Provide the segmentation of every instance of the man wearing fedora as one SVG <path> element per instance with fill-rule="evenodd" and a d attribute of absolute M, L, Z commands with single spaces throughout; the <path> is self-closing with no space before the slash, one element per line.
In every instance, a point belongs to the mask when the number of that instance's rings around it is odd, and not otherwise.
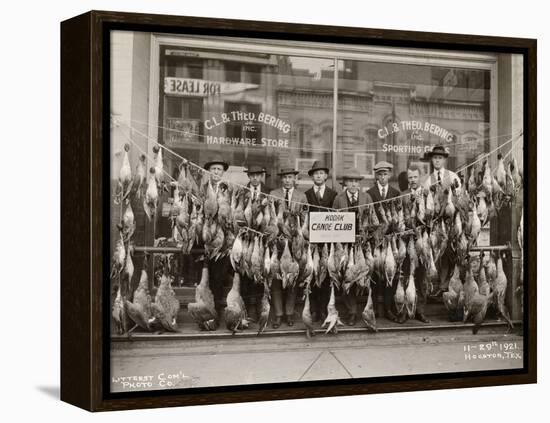
<path fill-rule="evenodd" d="M 375 164 L 374 168 L 376 183 L 367 191 L 375 203 L 380 202 L 375 209 L 378 219 L 382 221 L 381 210 L 381 206 L 385 207 L 389 205 L 389 201 L 385 201 L 399 196 L 401 192 L 389 185 L 389 180 L 393 169 L 393 165 L 386 161 L 381 161 Z M 394 280 L 391 286 L 388 287 L 385 280 L 380 280 L 375 276 L 375 289 L 377 299 L 383 297 L 385 317 L 390 320 L 396 321 L 396 317 L 392 310 L 393 306 L 393 298 L 395 290 L 397 286 L 397 276 Z"/>
<path fill-rule="evenodd" d="M 209 261 L 210 287 L 214 297 L 216 310 L 219 316 L 222 316 L 225 301 L 224 294 L 224 286 L 231 283 L 233 274 L 229 258 L 227 256 L 219 258 L 217 261 Z M 220 155 L 216 155 L 204 164 L 204 168 L 208 172 L 208 180 L 202 187 L 202 192 L 205 197 L 210 184 L 215 193 L 217 193 L 219 185 L 222 180 L 223 176 L 229 165 Z"/>
<path fill-rule="evenodd" d="M 261 166 L 256 164 L 251 164 L 245 171 L 249 179 L 247 186 L 250 190 L 250 195 L 253 200 L 260 199 L 262 198 L 262 193 L 267 195 L 272 191 L 265 184 L 262 180 L 266 172 L 265 168 Z"/>
<path fill-rule="evenodd" d="M 221 155 L 216 155 L 204 164 L 204 169 L 210 173 L 207 174 L 208 178 L 207 183 L 203 185 L 203 194 L 206 194 L 209 184 L 215 193 L 217 193 L 219 185 L 225 172 L 228 169 L 229 165 L 223 158 Z"/>
<path fill-rule="evenodd" d="M 286 212 L 300 215 L 302 224 L 307 212 L 307 199 L 304 193 L 295 188 L 296 176 L 299 172 L 292 168 L 283 168 L 278 174 L 281 181 L 281 188 L 275 189 L 269 194 L 279 199 L 276 201 L 278 207 L 284 206 Z M 274 279 L 272 283 L 271 292 L 275 317 L 273 324 L 273 328 L 278 328 L 284 315 L 288 326 L 293 326 L 294 322 L 294 309 L 297 292 L 297 286 L 287 287 L 283 290 L 282 283 L 280 279 Z M 292 241 L 289 240 L 289 247 Z"/>
<path fill-rule="evenodd" d="M 263 285 L 256 283 L 246 275 L 242 275 L 242 296 L 246 304 L 248 312 L 248 316 L 252 321 L 257 321 L 258 315 L 261 305 L 261 300 L 263 293 Z M 250 190 L 250 197 L 253 201 L 257 200 L 261 201 L 262 197 L 269 194 L 271 190 L 261 181 L 266 171 L 262 166 L 255 164 L 251 164 L 245 171 L 249 179 L 247 186 Z"/>
<path fill-rule="evenodd" d="M 326 182 L 329 175 L 329 168 L 320 161 L 314 161 L 312 168 L 307 172 L 313 181 L 313 186 L 305 192 L 310 212 L 319 212 L 328 211 L 327 208 L 332 208 L 334 200 L 337 195 L 336 191 L 326 186 Z M 313 321 L 324 320 L 326 317 L 326 308 L 328 304 L 330 296 L 330 288 L 328 280 L 322 281 L 319 288 L 316 284 L 312 284 L 311 297 L 312 317 Z M 322 249 L 324 244 L 317 244 L 317 247 Z"/>
<path fill-rule="evenodd" d="M 344 191 L 336 196 L 333 203 L 333 208 L 338 209 L 343 209 L 346 211 L 354 212 L 356 216 L 356 234 L 359 230 L 359 218 L 364 208 L 359 207 L 373 202 L 369 193 L 363 193 L 360 189 L 360 181 L 364 178 L 357 169 L 353 168 L 344 172 L 342 178 L 342 182 L 344 186 Z M 348 317 L 347 324 L 351 326 L 355 325 L 357 317 L 358 309 L 357 297 L 355 287 L 352 287 L 348 293 L 343 288 L 343 299 L 348 310 Z"/>
<path fill-rule="evenodd" d="M 426 154 L 427 158 L 432 162 L 433 171 L 425 182 L 425 188 L 429 189 L 430 187 L 438 185 L 444 190 L 450 188 L 452 184 L 458 183 L 458 187 L 460 187 L 460 179 L 457 174 L 447 169 L 446 168 L 446 164 L 449 154 L 444 147 L 439 145 L 434 147 L 431 151 Z"/>
<path fill-rule="evenodd" d="M 425 266 L 421 265 L 414 268 L 414 281 L 417 294 L 416 311 L 415 318 L 424 323 L 430 323 L 424 313 L 427 300 L 427 288 L 426 271 Z M 410 210 L 413 201 L 417 198 L 423 198 L 423 189 L 420 183 L 421 171 L 417 165 L 413 164 L 409 164 L 407 171 L 408 183 L 408 188 L 402 192 L 403 195 L 408 194 L 402 198 L 403 207 Z M 403 263 L 403 275 L 410 275 L 411 262 L 408 253 Z M 417 223 L 415 219 L 406 221 L 407 229 L 414 229 Z M 403 319 L 406 317 L 404 312 L 401 317 Z"/>
<path fill-rule="evenodd" d="M 437 145 L 426 155 L 431 161 L 433 171 L 425 182 L 425 190 L 434 187 L 441 193 L 449 189 L 453 184 L 459 188 L 461 185 L 460 179 L 456 173 L 446 169 L 446 164 L 449 154 L 443 146 Z M 435 297 L 440 297 L 444 291 L 448 290 L 449 280 L 453 272 L 455 264 L 450 249 L 449 245 L 436 264 L 439 273 L 440 283 L 438 288 L 433 295 Z"/>

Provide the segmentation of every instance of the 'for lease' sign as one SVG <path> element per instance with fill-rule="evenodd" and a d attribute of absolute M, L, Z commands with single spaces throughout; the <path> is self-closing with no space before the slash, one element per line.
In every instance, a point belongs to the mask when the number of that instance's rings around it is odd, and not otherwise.
<path fill-rule="evenodd" d="M 309 230 L 310 242 L 315 243 L 321 243 L 325 242 L 330 243 L 334 242 L 349 243 L 355 242 L 355 213 L 351 212 L 311 212 L 309 217 Z"/>

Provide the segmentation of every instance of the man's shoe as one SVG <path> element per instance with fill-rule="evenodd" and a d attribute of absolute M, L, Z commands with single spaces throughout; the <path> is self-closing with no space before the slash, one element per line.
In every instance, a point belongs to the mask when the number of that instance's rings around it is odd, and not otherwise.
<path fill-rule="evenodd" d="M 393 312 L 390 310 L 386 310 L 385 313 L 385 317 L 389 320 L 395 322 L 397 322 L 397 319 Z"/>
<path fill-rule="evenodd" d="M 396 319 L 397 323 L 398 323 L 402 324 L 406 322 L 407 318 L 407 316 L 405 312 L 402 312 Z"/>
<path fill-rule="evenodd" d="M 275 329 L 279 328 L 281 324 L 281 316 L 276 316 L 275 319 L 272 324 L 272 327 Z"/>
<path fill-rule="evenodd" d="M 435 293 L 434 293 L 430 296 L 434 298 L 438 298 L 442 297 L 443 292 L 446 292 L 443 289 L 439 288 L 438 288 Z"/>
<path fill-rule="evenodd" d="M 287 325 L 290 327 L 293 326 L 294 322 L 293 321 L 293 316 L 291 315 L 287 315 L 286 318 Z"/>
<path fill-rule="evenodd" d="M 350 326 L 354 326 L 356 322 L 356 315 L 357 314 L 353 313 L 349 315 L 348 321 L 348 325 Z"/>
<path fill-rule="evenodd" d="M 425 315 L 421 313 L 417 313 L 416 318 L 418 320 L 423 323 L 430 323 L 430 321 Z"/>

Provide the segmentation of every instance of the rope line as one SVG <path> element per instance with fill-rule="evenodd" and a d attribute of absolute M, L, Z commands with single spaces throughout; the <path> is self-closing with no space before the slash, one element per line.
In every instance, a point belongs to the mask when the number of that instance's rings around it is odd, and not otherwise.
<path fill-rule="evenodd" d="M 396 200 L 409 196 L 411 193 L 406 193 L 392 198 L 388 198 L 365 204 L 337 209 L 330 207 L 319 206 L 292 200 L 290 200 L 290 203 L 311 207 L 310 206 L 329 211 L 341 211 L 359 209 L 368 207 L 372 207 L 376 205 Z M 123 121 L 115 120 L 115 121 L 127 127 L 130 131 L 134 131 L 138 134 L 153 142 L 161 148 L 183 161 L 187 161 L 189 165 L 193 166 L 200 172 L 205 174 L 212 175 L 212 173 L 201 166 L 185 158 L 159 142 L 140 131 L 134 128 Z M 487 153 L 482 154 L 479 158 L 474 161 L 459 168 L 455 173 L 459 173 L 473 166 L 520 137 L 524 134 L 522 130 L 520 133 L 514 137 L 511 138 Z M 220 179 L 230 185 L 236 186 L 251 192 L 251 189 L 245 185 L 230 181 L 225 178 Z M 263 193 L 262 195 L 275 199 L 277 201 L 285 201 L 285 199 L 271 194 L 267 194 Z M 439 184 L 438 182 L 434 182 L 429 185 L 429 187 Z"/>

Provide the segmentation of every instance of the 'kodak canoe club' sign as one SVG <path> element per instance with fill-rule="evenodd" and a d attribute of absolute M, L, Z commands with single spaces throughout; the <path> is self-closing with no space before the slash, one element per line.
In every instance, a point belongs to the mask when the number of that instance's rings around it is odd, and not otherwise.
<path fill-rule="evenodd" d="M 204 127 L 207 131 L 223 125 L 234 124 L 241 125 L 242 131 L 242 137 L 218 136 L 206 135 L 206 143 L 211 144 L 241 146 L 264 147 L 289 148 L 289 138 L 280 138 L 256 137 L 257 129 L 257 125 L 261 124 L 273 127 L 283 134 L 289 134 L 291 126 L 286 122 L 275 116 L 262 112 L 257 114 L 253 112 L 231 111 L 210 117 L 204 121 Z"/>
<path fill-rule="evenodd" d="M 440 138 L 447 143 L 456 142 L 456 136 L 450 131 L 434 123 L 412 120 L 404 120 L 406 121 L 394 122 L 377 130 L 379 139 L 384 140 L 403 131 L 411 131 L 411 140 L 416 141 L 423 141 L 422 132 L 430 134 Z M 404 145 L 388 143 L 384 143 L 382 147 L 383 151 L 387 152 L 408 153 L 412 153 L 421 154 L 432 149 L 432 145 L 412 145 L 408 144 Z"/>
<path fill-rule="evenodd" d="M 351 243 L 355 242 L 355 213 L 351 212 L 311 212 L 309 215 L 309 236 L 310 242 L 315 243 L 331 242 Z"/>

